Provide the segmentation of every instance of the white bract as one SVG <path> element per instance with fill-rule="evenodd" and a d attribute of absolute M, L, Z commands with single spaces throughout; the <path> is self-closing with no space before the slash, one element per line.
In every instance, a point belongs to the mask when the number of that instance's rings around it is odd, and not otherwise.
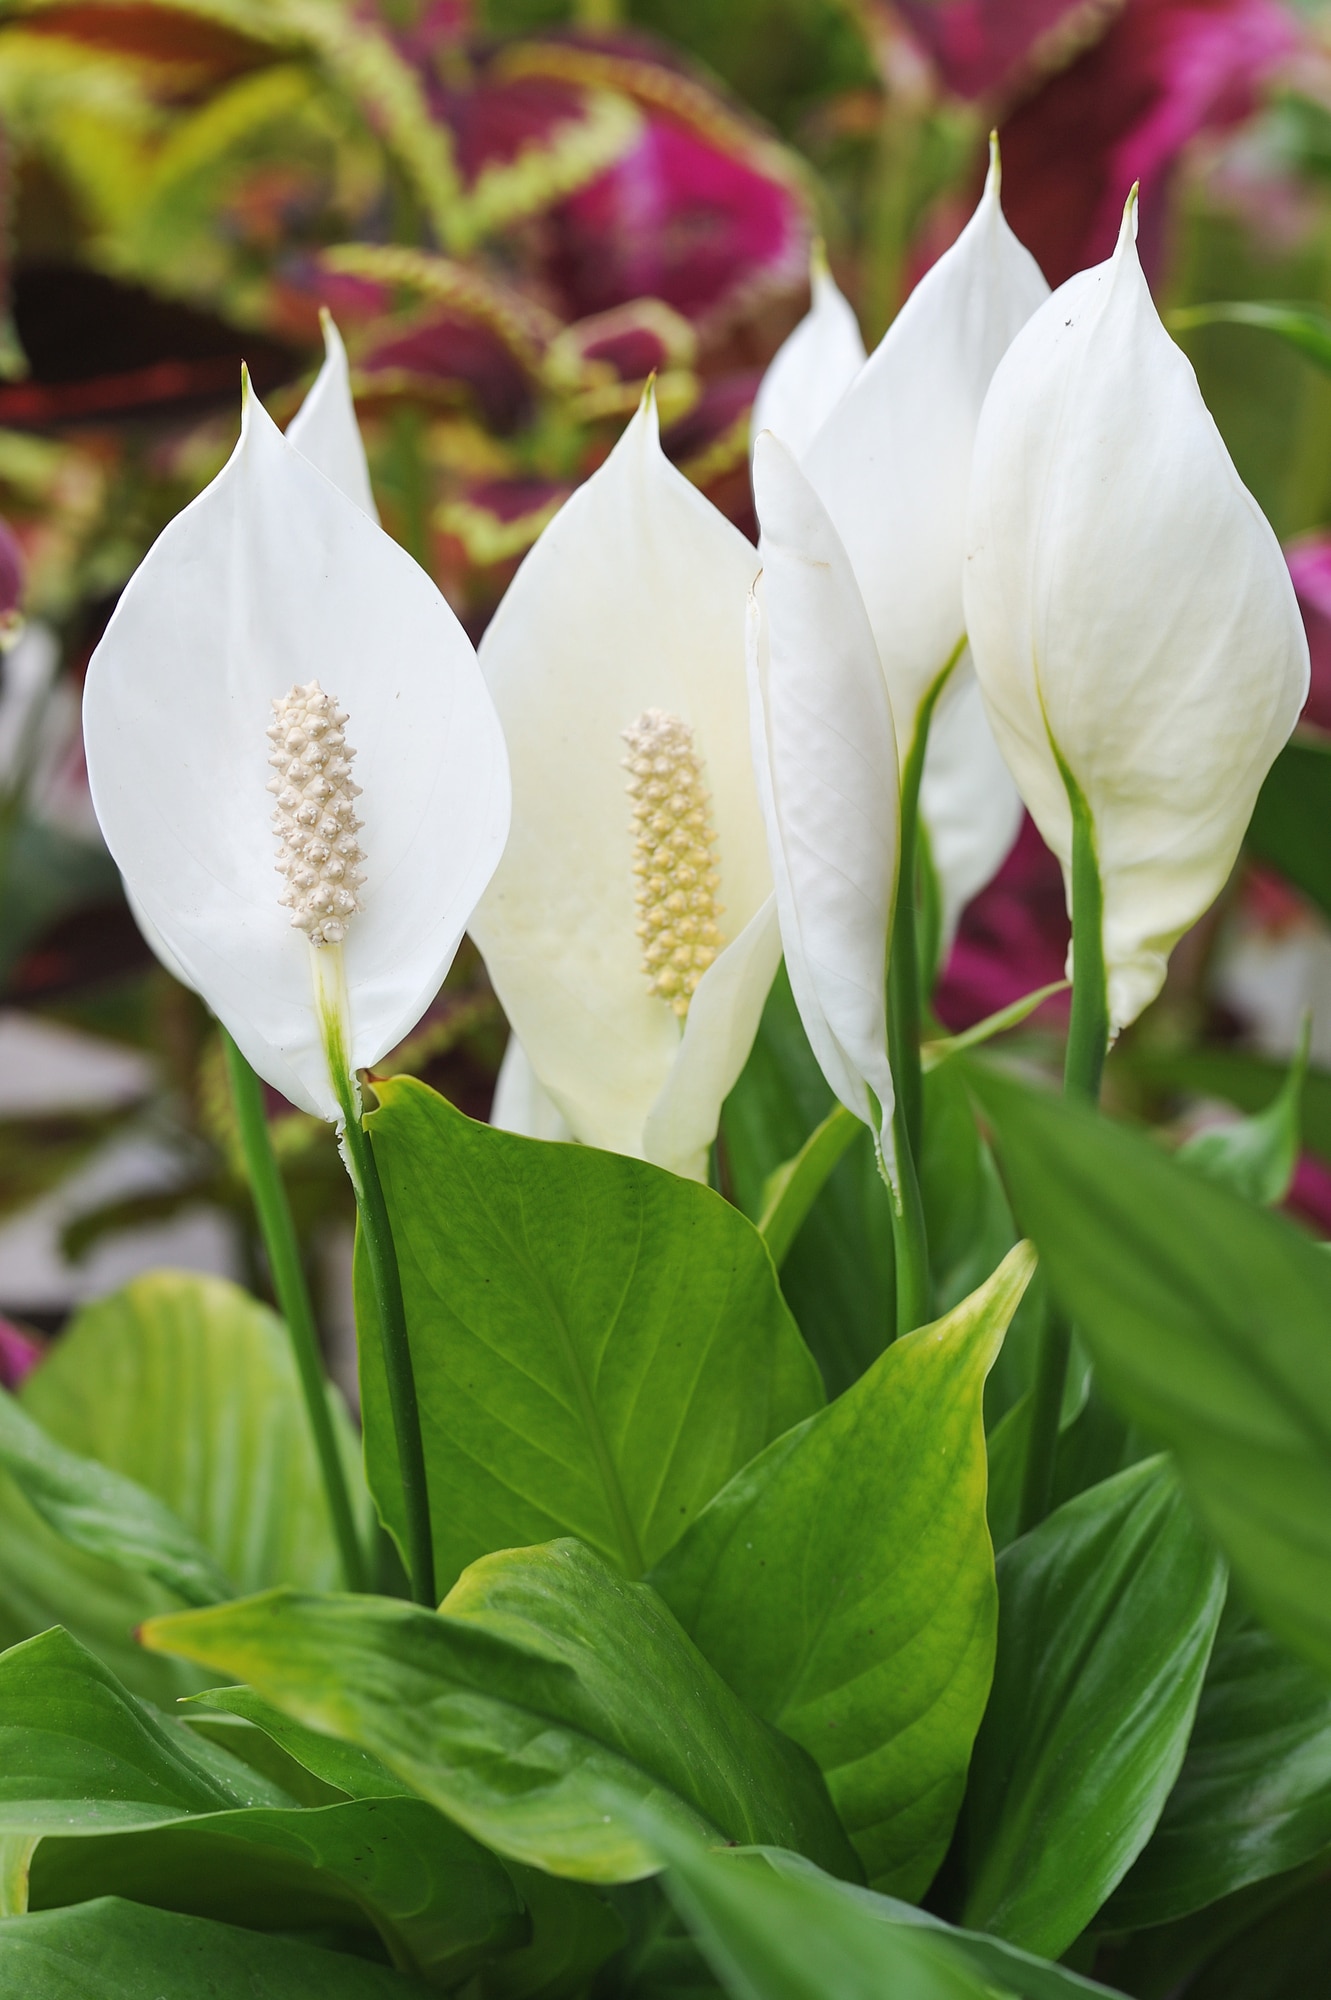
<path fill-rule="evenodd" d="M 256 1071 L 301 1108 L 341 1123 L 347 1084 L 330 1073 L 329 1038 L 352 1070 L 376 1063 L 415 1023 L 436 992 L 505 842 L 509 789 L 502 733 L 468 641 L 440 593 L 418 565 L 278 431 L 247 387 L 240 442 L 224 470 L 163 532 L 128 585 L 89 668 L 83 713 L 89 778 L 100 825 L 151 938 L 218 1016 Z M 344 386 L 324 403 L 324 417 L 354 421 Z M 333 463 L 346 478 L 353 458 L 344 435 Z M 330 380 L 346 365 L 329 327 Z M 319 455 L 321 426 L 311 419 L 303 443 Z"/>
<path fill-rule="evenodd" d="M 513 826 L 505 856 L 471 926 L 503 1005 L 538 1086 L 576 1138 L 701 1178 L 723 1100 L 745 1062 L 781 951 L 763 824 L 750 757 L 744 659 L 744 605 L 757 564 L 753 548 L 662 456 L 650 394 L 602 468 L 571 497 L 524 560 L 481 644 L 480 659 L 508 739 L 513 777 Z M 516 1121 L 530 1096 L 514 1087 L 500 1114 Z"/>
<path fill-rule="evenodd" d="M 1019 336 L 994 378 L 977 441 L 965 593 L 968 628 L 989 718 L 1028 807 L 1070 882 L 1073 816 L 1061 763 L 1089 805 L 1104 896 L 1103 933 L 1112 1026 L 1127 1026 L 1159 991 L 1172 945 L 1215 899 L 1233 865 L 1262 780 L 1299 714 L 1308 684 L 1308 650 L 1292 584 L 1276 537 L 1240 479 L 1200 394 L 1193 370 L 1158 318 L 1136 254 L 1134 198 L 1112 258 L 1066 283 Z"/>
<path fill-rule="evenodd" d="M 769 429 L 800 459 L 866 362 L 865 349 L 855 313 L 831 276 L 821 244 L 816 244 L 812 255 L 810 274 L 811 304 L 809 311 L 778 350 L 763 376 L 752 408 L 750 429 L 753 440 Z"/>

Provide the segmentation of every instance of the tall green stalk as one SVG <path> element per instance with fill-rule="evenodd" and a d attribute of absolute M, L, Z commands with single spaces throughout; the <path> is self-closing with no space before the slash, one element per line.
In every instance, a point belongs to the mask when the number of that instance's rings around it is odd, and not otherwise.
<path fill-rule="evenodd" d="M 1097 1104 L 1110 1031 L 1103 943 L 1103 897 L 1092 818 L 1079 786 L 1059 760 L 1072 811 L 1073 997 L 1064 1068 L 1064 1096 Z M 1072 1332 L 1068 1318 L 1051 1304 L 1042 1331 L 1032 1392 L 1031 1427 L 1021 1495 L 1019 1530 L 1024 1533 L 1046 1516 L 1052 1499 L 1060 1423 Z"/>
<path fill-rule="evenodd" d="M 222 1038 L 248 1182 L 266 1251 L 278 1304 L 288 1329 L 347 1589 L 365 1589 L 365 1570 L 344 1467 L 334 1431 L 312 1307 L 287 1194 L 276 1159 L 265 1111 L 261 1082 L 225 1029 Z"/>
<path fill-rule="evenodd" d="M 905 1126 L 904 1112 L 899 1098 L 893 1117 L 893 1130 L 896 1147 L 896 1185 L 888 1188 L 891 1203 L 895 1273 L 895 1334 L 897 1339 L 929 1320 L 932 1302 L 926 1226 L 917 1173 Z"/>

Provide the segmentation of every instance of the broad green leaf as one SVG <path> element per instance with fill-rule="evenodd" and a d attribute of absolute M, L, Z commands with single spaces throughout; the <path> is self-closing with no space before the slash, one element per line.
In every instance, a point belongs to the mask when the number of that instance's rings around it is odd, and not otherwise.
<path fill-rule="evenodd" d="M 1327 1881 L 1325 1868 L 1320 1876 L 1224 1945 L 1182 1989 L 1188 2000 L 1317 2000 L 1331 1990 L 1331 1926 L 1327 1921 Z"/>
<path fill-rule="evenodd" d="M 1311 1017 L 1305 1017 L 1299 1045 L 1284 1083 L 1269 1105 L 1257 1114 L 1195 1134 L 1179 1148 L 1177 1157 L 1212 1181 L 1261 1206 L 1272 1206 L 1283 1200 L 1289 1190 L 1298 1161 L 1300 1138 L 1300 1099 L 1307 1070 L 1310 1041 Z"/>
<path fill-rule="evenodd" d="M 576 1541 L 488 1556 L 469 1568 L 435 1614 L 395 1600 L 274 1593 L 215 1609 L 158 1618 L 144 1631 L 144 1641 L 236 1675 L 298 1721 L 363 1747 L 472 1834 L 517 1861 L 578 1879 L 609 1882 L 635 1879 L 656 1865 L 630 1818 L 637 1801 L 654 1798 L 683 1823 L 738 1841 L 771 1839 L 853 1874 L 856 1864 L 815 1767 L 803 1752 L 751 1715 L 685 1636 L 653 1589 L 626 1581 Z"/>
<path fill-rule="evenodd" d="M 177 1721 L 161 1714 L 126 1691 L 96 1657 L 58 1628 L 0 1654 L 0 1832 L 22 1834 L 142 1828 L 185 1814 L 221 1812 L 239 1806 L 291 1804 L 287 1795 Z"/>
<path fill-rule="evenodd" d="M 583 2000 L 591 1976 L 623 1945 L 626 1929 L 619 1915 L 600 1894 L 585 1883 L 557 1877 L 510 1862 L 508 1867 L 524 1903 L 531 1931 L 530 1942 L 491 1961 L 481 1973 L 480 1990 L 484 2000 Z"/>
<path fill-rule="evenodd" d="M 1129 1930 L 1175 1919 L 1211 1904 L 1247 1884 L 1294 1869 L 1331 1846 L 1331 1683 L 1290 1655 L 1247 1614 L 1229 1606 L 1219 1629 L 1183 1767 L 1152 1838 L 1115 1894 L 1103 1917 L 1107 1927 Z"/>
<path fill-rule="evenodd" d="M 378 1085 L 381 1107 L 369 1121 L 400 1260 L 428 1469 L 437 1574 L 444 1585 L 480 1555 L 571 1533 L 631 1576 L 658 1559 L 735 1469 L 822 1402 L 817 1371 L 785 1306 L 763 1241 L 743 1217 L 711 1191 L 637 1161 L 583 1147 L 533 1141 L 477 1124 L 413 1078 L 400 1077 Z M 395 1444 L 371 1285 L 358 1258 L 357 1301 L 367 1464 L 384 1519 L 400 1535 L 403 1526 Z"/>
<path fill-rule="evenodd" d="M 975 1748 L 962 1826 L 967 1891 L 962 1920 L 1042 1954 L 1057 1956 L 1080 1934 L 1148 1840 L 1182 1763 L 1225 1594 L 1225 1568 L 1195 1526 L 1167 1459 L 1146 1460 L 1067 1503 L 999 1557 L 999 1640 L 991 1698 Z"/>
<path fill-rule="evenodd" d="M 947 1848 L 990 1684 L 997 1608 L 992 1551 L 985 1519 L 986 1464 L 982 1407 L 984 1378 L 1034 1265 L 1029 1246 L 1017 1247 L 986 1286 L 944 1319 L 897 1342 L 832 1406 L 771 1446 L 724 1489 L 652 1577 L 705 1656 L 750 1706 L 808 1749 L 817 1760 L 872 1883 L 916 1897 L 926 1888 Z"/>
<path fill-rule="evenodd" d="M 263 1699 L 251 1688 L 241 1685 L 208 1690 L 191 1697 L 191 1704 L 239 1717 L 265 1732 L 283 1751 L 322 1782 L 349 1798 L 370 1799 L 409 1796 L 413 1789 L 391 1773 L 381 1761 L 355 1745 L 304 1726 Z"/>
<path fill-rule="evenodd" d="M 894 1329 L 894 1270 L 890 1203 L 876 1165 L 868 1130 L 855 1134 L 846 1153 L 830 1174 L 781 1263 L 781 1287 L 832 1396 L 856 1380 L 886 1346 Z M 726 1190 L 755 1222 L 762 1215 L 768 1178 L 795 1155 L 833 1108 L 834 1099 L 811 1052 L 782 965 L 772 987 L 749 1061 L 723 1108 L 720 1154 Z"/>
<path fill-rule="evenodd" d="M 223 1924 L 109 1898 L 0 1922 L 0 1991 L 27 2000 L 203 2000 L 333 2000 L 424 2000 L 431 1990 L 418 1981 L 356 1957 Z"/>
<path fill-rule="evenodd" d="M 824 1876 L 777 1872 L 761 1854 L 716 1851 L 678 1826 L 644 1815 L 643 1823 L 668 1866 L 665 1887 L 733 2000 L 917 2000 L 999 2000 L 1011 1991 L 978 1974 L 927 1926 L 886 1922 L 850 1899 L 838 1896 L 836 1883 Z"/>
<path fill-rule="evenodd" d="M 835 1105 L 794 1156 L 772 1172 L 764 1184 L 758 1227 L 775 1265 L 779 1268 L 830 1174 L 861 1129 L 861 1123 L 843 1106 Z"/>
<path fill-rule="evenodd" d="M 36 1511 L 61 1538 L 86 1552 L 153 1579 L 187 1603 L 200 1606 L 231 1596 L 232 1589 L 206 1551 L 161 1501 L 130 1478 L 60 1446 L 6 1393 L 0 1389 L 0 1463 Z"/>
<path fill-rule="evenodd" d="M 953 1961 L 963 1962 L 979 1974 L 1026 2000 L 1084 2000 L 1087 1995 L 1104 1995 L 1108 1989 L 1060 1965 L 1048 1962 L 994 1937 L 954 1927 L 919 1907 L 862 1887 L 829 1877 L 804 1858 L 790 1852 L 767 1848 L 748 1852 L 761 1855 L 782 1878 L 819 1882 L 827 1897 L 830 1917 L 832 1901 L 869 1915 L 884 1924 L 925 1927 Z"/>
<path fill-rule="evenodd" d="M 1331 847 L 1325 839 L 1311 836 L 1310 830 L 1326 827 L 1331 803 L 1331 745 L 1301 736 L 1282 749 L 1263 784 L 1245 840 L 1250 852 L 1273 865 L 1327 913 L 1331 915 Z"/>
<path fill-rule="evenodd" d="M 456 1986 L 490 1956 L 522 1941 L 525 1925 L 520 1897 L 499 1861 L 423 1800 L 413 1797 L 352 1801 L 315 1808 L 254 1808 L 181 1819 L 145 1831 L 41 1840 L 31 1867 L 30 1907 L 36 1911 L 111 1896 L 269 1931 L 343 1934 L 364 1951 L 380 1939 L 395 1966 L 439 1985 Z"/>
<path fill-rule="evenodd" d="M 1125 1414 L 1173 1452 L 1192 1502 L 1232 1563 L 1245 1598 L 1286 1642 L 1326 1672 L 1331 1664 L 1331 1259 L 1281 1216 L 1263 1212 L 1163 1155 L 1152 1140 L 1074 1105 L 977 1070 L 973 1086 L 990 1118 L 1020 1218 L 1036 1242 L 1050 1282 L 1092 1353 L 1100 1382 Z"/>
<path fill-rule="evenodd" d="M 80 1313 L 20 1391 L 20 1405 L 59 1445 L 134 1481 L 166 1506 L 238 1588 L 251 1589 L 282 1580 L 317 1588 L 334 1585 L 341 1573 L 287 1336 L 275 1316 L 232 1284 L 186 1273 L 161 1272 L 142 1278 Z M 198 1676 L 142 1653 L 131 1638 L 137 1623 L 174 1603 L 174 1595 L 142 1574 L 71 1548 L 39 1517 L 10 1479 L 0 1475 L 0 1643 L 10 1644 L 59 1622 L 111 1663 L 126 1685 L 163 1701 L 198 1685 Z M 365 1499 L 351 1429 L 343 1408 L 334 1411 L 361 1505 Z"/>

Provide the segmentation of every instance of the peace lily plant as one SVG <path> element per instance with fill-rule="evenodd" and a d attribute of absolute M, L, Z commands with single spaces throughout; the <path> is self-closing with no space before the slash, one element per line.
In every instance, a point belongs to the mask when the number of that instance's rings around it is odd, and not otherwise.
<path fill-rule="evenodd" d="M 1002 222 L 994 173 L 977 215 L 868 361 L 830 277 L 764 385 L 752 466 L 763 540 L 757 552 L 663 458 L 651 396 L 523 562 L 476 656 L 432 582 L 378 527 L 339 338 L 285 438 L 247 390 L 237 451 L 131 579 L 88 673 L 85 735 L 96 810 L 149 935 L 222 1024 L 249 1181 L 287 1331 L 238 1285 L 157 1272 L 82 1311 L 0 1414 L 0 1990 L 30 1999 L 319 2000 L 861 2000 L 1074 2000 L 1121 1992 L 1302 2000 L 1324 1957 L 1331 1674 L 1331 1263 L 1279 1215 L 1298 1158 L 1300 1064 L 1259 1114 L 1168 1148 L 1095 1105 L 1108 1044 L 1158 991 L 1170 948 L 1223 886 L 1259 786 L 1306 774 L 1307 745 L 1272 763 L 1300 707 L 1308 662 L 1281 556 L 1152 306 L 1127 220 L 1115 257 L 1052 296 Z M 1048 1043 L 1029 1042 L 1021 1078 L 954 1036 L 919 1083 L 916 808 L 952 908 L 965 893 L 958 852 L 997 858 L 1014 790 L 990 783 L 997 750 L 1065 870 L 1074 929 L 1067 1103 L 1032 1082 Z M 360 1207 L 355 1288 L 362 1434 L 330 1395 L 259 1078 L 339 1129 Z M 490 1126 L 410 1076 L 365 1076 L 429 1003 L 470 923 L 513 1029 Z M 895 1201 L 891 1231 L 866 1143 L 844 1158 L 837 1123 L 870 1129 Z M 798 1014 L 768 992 L 783 949 Z M 1110 1061 L 1141 1091 L 1130 1034 Z"/>

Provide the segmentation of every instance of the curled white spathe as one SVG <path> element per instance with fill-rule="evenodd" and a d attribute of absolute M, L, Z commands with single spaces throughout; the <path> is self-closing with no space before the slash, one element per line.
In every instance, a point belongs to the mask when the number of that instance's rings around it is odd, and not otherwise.
<path fill-rule="evenodd" d="M 989 718 L 1025 801 L 1070 882 L 1072 819 L 1060 758 L 1090 806 L 1104 894 L 1103 936 L 1113 1028 L 1130 1024 L 1161 988 L 1171 947 L 1217 896 L 1234 862 L 1262 780 L 1297 719 L 1309 682 L 1307 645 L 1288 570 L 1273 531 L 1240 480 L 1185 358 L 1160 323 L 1136 254 L 1133 200 L 1112 258 L 1063 285 L 1018 336 L 995 374 L 978 430 L 971 494 L 965 588 L 966 625 Z"/>
<path fill-rule="evenodd" d="M 108 845 L 149 928 L 263 1077 L 301 1108 L 338 1121 L 311 976 L 311 948 L 280 905 L 266 757 L 273 699 L 315 678 L 348 710 L 367 856 L 363 903 L 343 947 L 351 1065 L 371 1066 L 413 1026 L 437 990 L 504 844 L 510 806 L 503 734 L 467 639 L 438 590 L 420 567 L 279 433 L 253 394 L 245 394 L 240 443 L 220 475 L 163 532 L 128 585 L 88 670 L 83 726 L 92 798 Z"/>

